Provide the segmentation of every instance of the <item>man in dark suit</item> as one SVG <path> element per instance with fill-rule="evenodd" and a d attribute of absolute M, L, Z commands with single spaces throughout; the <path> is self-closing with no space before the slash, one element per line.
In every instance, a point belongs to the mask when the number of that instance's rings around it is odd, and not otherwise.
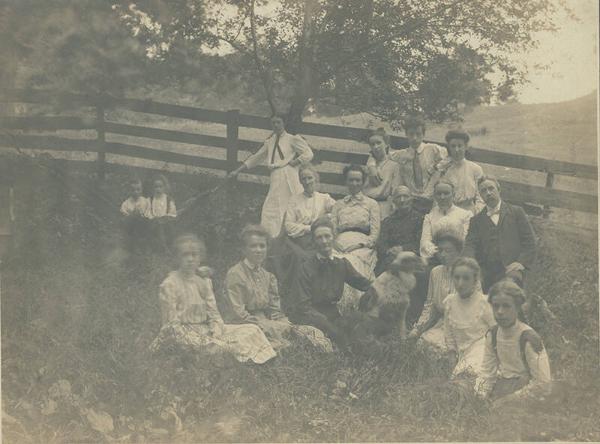
<path fill-rule="evenodd" d="M 482 268 L 483 288 L 485 293 L 495 283 L 504 278 L 512 278 L 518 285 L 523 286 L 526 271 L 531 268 L 536 257 L 536 246 L 535 235 L 523 209 L 519 206 L 511 205 L 501 200 L 499 182 L 494 178 L 485 175 L 477 182 L 480 195 L 486 204 L 485 208 L 471 219 L 469 228 L 465 243 L 464 255 L 476 258 Z"/>

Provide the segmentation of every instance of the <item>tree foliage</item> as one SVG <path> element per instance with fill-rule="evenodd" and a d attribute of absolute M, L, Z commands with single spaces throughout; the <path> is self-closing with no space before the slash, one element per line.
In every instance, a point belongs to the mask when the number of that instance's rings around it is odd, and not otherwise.
<path fill-rule="evenodd" d="M 94 0 L 44 2 L 40 0 L 25 0 L 8 7 L 16 19 L 12 49 L 26 56 L 34 73 L 28 78 L 38 84 L 54 84 L 69 89 L 92 89 L 111 92 L 141 83 L 152 84 L 170 79 L 183 82 L 196 79 L 207 86 L 219 81 L 243 85 L 248 96 L 268 104 L 271 110 L 287 111 L 296 124 L 309 105 L 332 105 L 338 110 L 367 112 L 395 121 L 410 111 L 418 111 L 435 120 L 457 118 L 461 107 L 486 103 L 493 99 L 508 100 L 514 96 L 516 86 L 525 81 L 527 67 L 513 57 L 513 53 L 523 53 L 536 46 L 538 31 L 554 30 L 557 8 L 567 8 L 563 0 L 300 0 L 143 0 L 133 3 L 129 0 L 112 1 Z"/>

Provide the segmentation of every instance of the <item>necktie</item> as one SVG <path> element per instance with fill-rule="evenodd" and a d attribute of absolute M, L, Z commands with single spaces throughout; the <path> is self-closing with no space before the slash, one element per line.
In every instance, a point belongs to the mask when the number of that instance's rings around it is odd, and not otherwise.
<path fill-rule="evenodd" d="M 275 152 L 277 151 L 281 160 L 283 160 L 284 156 L 279 144 L 280 135 L 278 134 L 277 134 L 271 158 L 271 164 L 275 164 Z"/>
<path fill-rule="evenodd" d="M 423 181 L 423 176 L 421 166 L 419 160 L 419 155 L 416 149 L 414 154 L 413 161 L 413 169 L 414 181 L 417 188 L 421 190 L 422 189 L 424 184 Z"/>

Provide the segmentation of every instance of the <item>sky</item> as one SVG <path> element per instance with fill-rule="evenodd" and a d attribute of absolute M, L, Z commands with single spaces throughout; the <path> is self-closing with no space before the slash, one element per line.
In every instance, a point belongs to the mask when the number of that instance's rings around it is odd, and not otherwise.
<path fill-rule="evenodd" d="M 530 70 L 529 83 L 521 88 L 519 92 L 519 102 L 524 103 L 547 103 L 564 101 L 583 96 L 597 89 L 598 81 L 598 59 L 597 55 L 598 27 L 598 0 L 568 0 L 568 4 L 578 18 L 579 22 L 568 19 L 565 14 L 561 14 L 557 17 L 563 26 L 556 33 L 546 32 L 538 34 L 541 42 L 539 48 L 527 54 L 518 54 L 532 67 L 536 64 L 550 64 L 549 68 L 541 72 Z"/>

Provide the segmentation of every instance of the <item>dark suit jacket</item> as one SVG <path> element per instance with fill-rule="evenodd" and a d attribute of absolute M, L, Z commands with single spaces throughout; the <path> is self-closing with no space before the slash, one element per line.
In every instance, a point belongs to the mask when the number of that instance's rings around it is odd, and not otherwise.
<path fill-rule="evenodd" d="M 519 262 L 526 268 L 531 268 L 536 257 L 536 244 L 535 235 L 523 209 L 519 206 L 511 205 L 502 200 L 498 225 L 499 229 L 499 250 L 501 261 L 505 267 L 514 262 Z M 487 207 L 471 219 L 465 243 L 464 256 L 474 257 L 484 269 L 488 263 L 490 252 L 490 237 L 493 227 L 493 223 L 487 215 Z"/>

